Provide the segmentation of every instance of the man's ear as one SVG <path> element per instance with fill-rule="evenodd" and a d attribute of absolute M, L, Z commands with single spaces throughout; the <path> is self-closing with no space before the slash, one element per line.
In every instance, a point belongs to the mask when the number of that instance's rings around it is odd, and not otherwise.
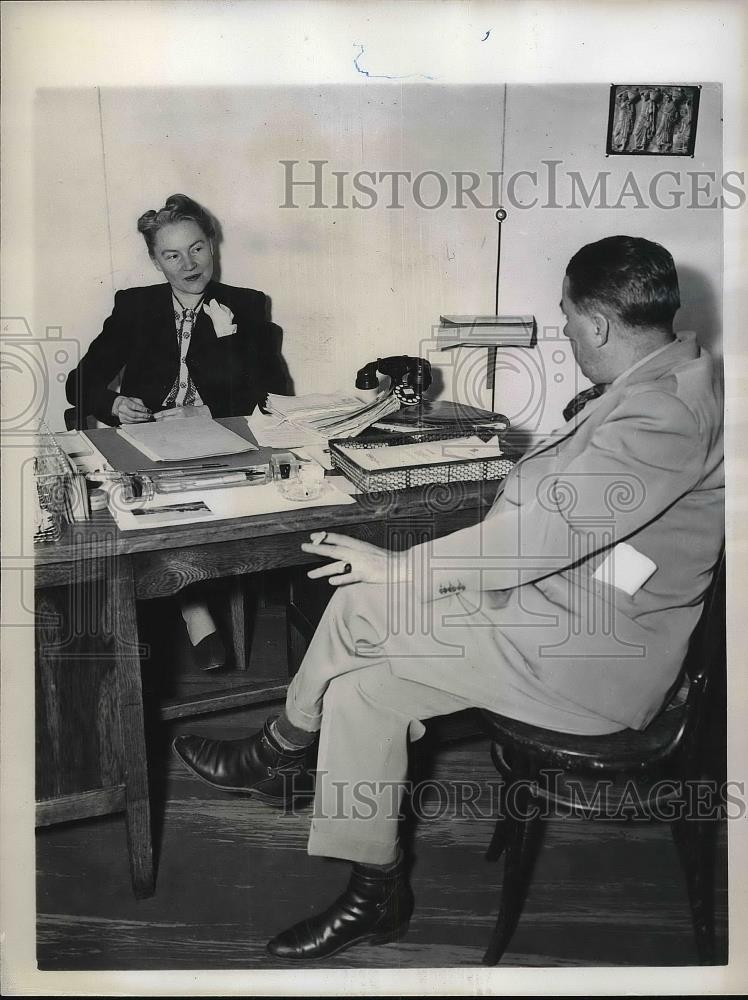
<path fill-rule="evenodd" d="M 607 316 L 600 312 L 594 312 L 591 317 L 594 325 L 594 338 L 596 346 L 603 347 L 607 343 L 610 331 L 610 322 Z"/>

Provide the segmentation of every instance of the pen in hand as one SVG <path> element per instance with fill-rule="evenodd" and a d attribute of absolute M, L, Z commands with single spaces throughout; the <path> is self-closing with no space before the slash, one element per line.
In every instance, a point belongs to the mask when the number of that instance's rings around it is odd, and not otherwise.
<path fill-rule="evenodd" d="M 140 398 L 120 395 L 115 398 L 112 407 L 112 414 L 119 420 L 120 424 L 136 423 L 150 421 L 152 418 L 152 411 Z"/>

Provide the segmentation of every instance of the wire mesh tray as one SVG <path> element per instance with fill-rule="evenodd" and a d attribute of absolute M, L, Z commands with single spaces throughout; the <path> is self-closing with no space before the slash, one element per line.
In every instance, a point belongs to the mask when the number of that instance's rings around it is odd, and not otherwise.
<path fill-rule="evenodd" d="M 60 446 L 43 420 L 34 433 L 35 452 L 33 465 L 34 473 L 33 509 L 34 513 L 34 543 L 58 541 L 62 534 L 64 522 L 71 520 L 70 494 L 75 473 L 72 463 Z"/>
<path fill-rule="evenodd" d="M 353 457 L 343 452 L 341 448 L 361 450 L 427 442 L 446 441 L 474 435 L 485 441 L 496 436 L 495 432 L 488 431 L 484 425 L 476 424 L 448 427 L 399 435 L 391 434 L 372 435 L 364 438 L 332 439 L 329 444 L 332 467 L 338 469 L 363 492 L 388 491 L 422 486 L 435 483 L 451 483 L 501 479 L 505 477 L 516 462 L 508 457 L 457 459 L 453 458 L 437 463 L 412 467 L 408 465 L 384 470 L 370 470 L 362 468 Z"/>

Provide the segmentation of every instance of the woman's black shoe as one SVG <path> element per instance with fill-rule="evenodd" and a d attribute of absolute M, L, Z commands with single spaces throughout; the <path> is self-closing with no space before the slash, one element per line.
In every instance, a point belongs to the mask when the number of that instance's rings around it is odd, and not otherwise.
<path fill-rule="evenodd" d="M 193 735 L 178 736 L 173 742 L 173 750 L 191 772 L 209 784 L 224 791 L 247 795 L 269 804 L 281 806 L 290 805 L 297 798 L 307 798 L 313 795 L 314 783 L 310 768 L 314 762 L 315 747 L 308 747 L 297 750 L 285 750 L 277 743 L 270 730 L 271 720 L 267 720 L 262 730 L 251 737 L 237 740 L 215 740 Z"/>
<path fill-rule="evenodd" d="M 272 939 L 267 946 L 268 952 L 278 958 L 291 960 L 312 961 L 329 957 L 357 944 L 368 943 L 374 945 L 387 943 L 401 938 L 407 931 L 414 904 L 413 895 L 405 876 L 402 861 L 395 869 L 381 873 L 370 867 L 354 864 L 348 888 L 325 912 L 298 923 Z"/>
<path fill-rule="evenodd" d="M 226 657 L 225 648 L 221 639 L 217 632 L 212 632 L 192 647 L 192 655 L 196 664 L 201 670 L 208 671 L 220 669 L 225 665 Z"/>

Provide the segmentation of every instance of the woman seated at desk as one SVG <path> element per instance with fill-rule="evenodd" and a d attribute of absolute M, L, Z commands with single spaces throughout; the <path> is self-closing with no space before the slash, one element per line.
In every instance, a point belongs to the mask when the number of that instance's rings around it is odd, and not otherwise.
<path fill-rule="evenodd" d="M 83 427 L 89 414 L 110 425 L 209 415 L 215 418 L 250 414 L 270 393 L 287 391 L 285 368 L 279 353 L 279 329 L 268 321 L 266 295 L 256 290 L 225 285 L 214 280 L 216 224 L 205 208 L 183 194 L 173 194 L 159 211 L 149 210 L 138 218 L 137 229 L 144 237 L 152 264 L 166 277 L 166 283 L 120 290 L 115 295 L 113 312 L 66 383 L 67 398 L 76 410 L 76 426 Z M 197 658 L 206 669 L 222 665 L 224 654 L 215 626 L 202 602 L 184 599 L 182 612 Z M 110 389 L 110 383 L 122 371 L 120 390 Z"/>

